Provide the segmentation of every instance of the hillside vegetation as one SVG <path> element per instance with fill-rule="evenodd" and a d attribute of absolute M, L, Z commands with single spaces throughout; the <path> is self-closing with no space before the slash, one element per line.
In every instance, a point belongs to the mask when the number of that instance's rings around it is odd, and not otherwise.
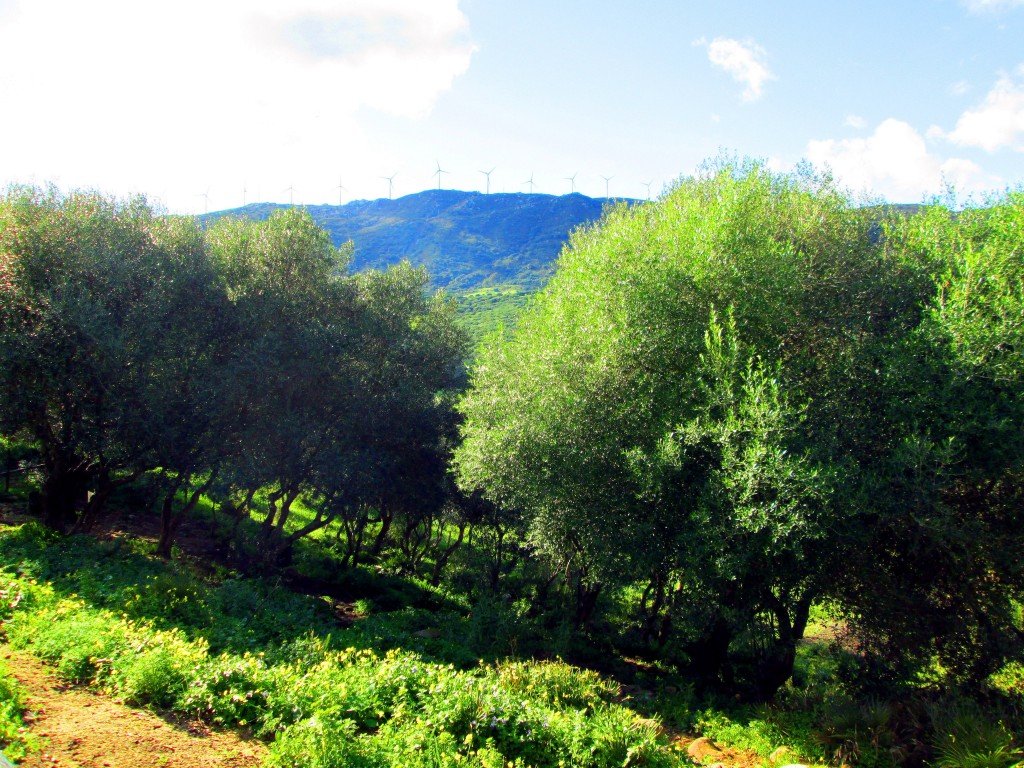
<path fill-rule="evenodd" d="M 609 207 L 596 225 L 575 230 L 546 286 L 530 298 L 522 282 L 496 283 L 466 294 L 482 343 L 467 376 L 468 336 L 452 299 L 430 294 L 427 273 L 409 264 L 353 272 L 351 247 L 336 248 L 308 211 L 282 210 L 263 220 L 223 219 L 203 228 L 190 219 L 156 216 L 141 202 L 22 188 L 0 200 L 0 432 L 12 475 L 10 499 L 33 520 L 0 531 L 0 618 L 7 641 L 49 660 L 67 680 L 93 684 L 133 701 L 257 731 L 280 766 L 566 766 L 689 765 L 680 735 L 704 736 L 692 753 L 726 761 L 730 745 L 775 768 L 785 763 L 962 768 L 1017 765 L 1024 712 L 1024 432 L 1024 194 L 1011 191 L 982 208 L 954 211 L 938 202 L 911 212 L 859 209 L 827 178 L 723 160 L 680 182 L 655 203 Z M 7 730 L 17 733 L 18 697 L 13 691 Z"/>
<path fill-rule="evenodd" d="M 361 200 L 342 205 L 316 205 L 303 207 L 317 224 L 327 231 L 336 248 L 351 240 L 354 246 L 353 269 L 385 269 L 404 260 L 427 268 L 433 286 L 458 293 L 496 284 L 514 284 L 529 292 L 542 286 L 552 272 L 553 263 L 572 230 L 599 219 L 606 202 L 577 194 L 558 196 L 538 194 L 488 194 L 447 190 L 431 190 L 395 199 Z M 290 206 L 267 204 L 255 204 L 202 217 L 210 222 L 226 216 L 262 220 Z"/>

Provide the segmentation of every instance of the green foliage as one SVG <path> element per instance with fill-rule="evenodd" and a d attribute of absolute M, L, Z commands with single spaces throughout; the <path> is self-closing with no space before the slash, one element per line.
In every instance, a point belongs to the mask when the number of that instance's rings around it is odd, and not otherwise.
<path fill-rule="evenodd" d="M 515 285 L 503 285 L 480 287 L 474 290 L 457 294 L 460 318 L 474 343 L 478 344 L 487 336 L 501 328 L 513 329 L 516 315 L 527 306 L 531 294 Z"/>
<path fill-rule="evenodd" d="M 177 703 L 184 711 L 203 717 L 216 724 L 260 727 L 268 705 L 268 670 L 261 657 L 246 653 L 240 656 L 225 654 L 209 660 L 194 668 L 185 692 Z"/>
<path fill-rule="evenodd" d="M 888 241 L 896 257 L 918 265 L 930 275 L 931 287 L 920 322 L 881 355 L 873 411 L 880 428 L 871 451 L 861 451 L 862 528 L 857 546 L 847 548 L 848 562 L 837 591 L 865 644 L 897 680 L 929 668 L 936 656 L 948 677 L 977 688 L 1004 662 L 1019 657 L 1022 648 L 1019 606 L 1024 593 L 1024 568 L 1020 556 L 1024 484 L 1024 438 L 1018 426 L 1024 418 L 1020 328 L 1024 299 L 1020 254 L 1024 245 L 1024 197 L 1014 192 L 984 208 L 955 213 L 938 204 L 890 228 Z"/>
<path fill-rule="evenodd" d="M 1015 661 L 1007 664 L 992 674 L 988 681 L 992 688 L 1008 699 L 1024 703 L 1024 663 Z"/>
<path fill-rule="evenodd" d="M 777 750 L 792 743 L 785 732 L 773 718 L 762 713 L 738 717 L 734 719 L 723 713 L 711 710 L 698 715 L 695 727 L 700 734 L 709 738 L 716 743 L 727 744 L 736 748 L 752 751 L 761 756 L 767 758 Z"/>
<path fill-rule="evenodd" d="M 28 753 L 37 749 L 39 745 L 37 739 L 27 731 L 22 715 L 23 709 L 23 698 L 21 689 L 13 677 L 8 674 L 5 665 L 0 660 L 0 752 L 15 763 L 20 762 Z"/>
<path fill-rule="evenodd" d="M 880 680 L 910 680 L 937 655 L 950 677 L 975 685 L 1021 649 L 1020 628 L 1012 609 L 1022 598 L 1021 501 L 1024 460 L 1020 328 L 1024 302 L 1021 265 L 1024 199 L 1018 192 L 957 215 L 935 205 L 904 221 L 895 212 L 854 208 L 832 181 L 803 168 L 789 175 L 726 159 L 679 183 L 655 204 L 609 210 L 598 226 L 575 233 L 548 285 L 506 334 L 488 338 L 472 371 L 472 387 L 461 402 L 464 441 L 455 458 L 460 484 L 528 517 L 529 538 L 577 596 L 576 614 L 585 619 L 601 589 L 643 581 L 635 639 L 750 697 L 766 699 L 789 677 L 813 599 L 833 598 L 856 628 Z"/>
<path fill-rule="evenodd" d="M 217 339 L 218 305 L 199 229 L 191 219 L 155 217 L 143 198 L 117 202 L 89 192 L 62 197 L 53 190 L 13 189 L 0 202 L 0 431 L 25 435 L 38 443 L 45 468 L 42 499 L 44 518 L 52 527 L 63 528 L 75 521 L 75 506 L 88 489 L 96 492 L 85 516 L 99 509 L 119 481 L 119 474 L 148 466 L 160 436 L 176 437 L 182 414 L 195 409 L 192 398 L 182 398 L 183 379 L 202 391 L 196 378 L 189 379 L 185 361 L 194 368 L 209 357 Z"/>
<path fill-rule="evenodd" d="M 182 699 L 190 685 L 194 683 L 195 667 L 205 655 L 205 645 L 201 643 L 190 643 L 179 630 L 168 632 L 154 632 L 128 650 L 113 666 L 110 683 L 124 698 L 126 702 L 136 705 L 169 708 Z"/>
<path fill-rule="evenodd" d="M 311 717 L 282 733 L 273 743 L 269 757 L 269 765 L 284 768 L 382 768 L 391 764 L 384 761 L 370 739 L 357 736 L 355 724 L 349 720 L 326 720 L 316 717 Z"/>
<path fill-rule="evenodd" d="M 814 439 L 834 441 L 837 423 L 857 423 L 857 415 L 844 412 L 849 378 L 872 343 L 902 321 L 890 308 L 905 291 L 909 270 L 881 257 L 865 214 L 851 207 L 830 181 L 804 171 L 788 176 L 773 174 L 757 164 L 722 163 L 680 183 L 656 204 L 609 210 L 598 226 L 575 233 L 550 283 L 519 320 L 514 333 L 486 341 L 473 370 L 473 387 L 462 401 L 464 442 L 457 454 L 457 471 L 464 488 L 481 488 L 494 503 L 529 511 L 531 541 L 556 563 L 573 565 L 589 584 L 651 579 L 656 614 L 674 614 L 679 651 L 714 677 L 724 671 L 722 647 L 742 638 L 734 656 L 755 695 L 764 696 L 785 679 L 793 642 L 828 559 L 821 531 L 837 473 L 834 454 Z M 650 638 L 663 615 L 648 615 L 646 633 Z"/>
<path fill-rule="evenodd" d="M 460 386 L 467 339 L 456 323 L 456 303 L 442 295 L 427 296 L 427 273 L 406 263 L 349 276 L 351 245 L 338 249 L 307 213 L 291 208 L 260 222 L 224 219 L 204 233 L 192 219 L 155 216 L 143 198 L 120 202 L 93 194 L 59 195 L 55 190 L 15 189 L 0 199 L 0 429 L 37 442 L 45 465 L 40 496 L 45 523 L 57 529 L 89 530 L 117 489 L 145 475 L 160 503 L 160 555 L 170 558 L 176 527 L 208 491 L 239 521 L 248 515 L 255 492 L 263 491 L 265 506 L 256 540 L 235 542 L 240 557 L 255 557 L 255 567 L 272 568 L 290 559 L 294 542 L 342 516 L 363 518 L 369 505 L 437 513 L 450 493 L 444 470 L 455 418 L 447 391 Z M 313 514 L 301 527 L 287 527 L 292 506 L 300 496 Z"/>
<path fill-rule="evenodd" d="M 1003 723 L 994 721 L 975 705 L 963 703 L 937 712 L 935 727 L 936 738 L 935 749 L 936 757 L 932 764 L 936 768 L 1009 768 L 1024 764 L 1024 753 L 1015 747 L 1013 738 Z"/>
<path fill-rule="evenodd" d="M 445 498 L 445 440 L 454 427 L 449 401 L 438 394 L 458 385 L 466 341 L 455 321 L 455 304 L 443 295 L 426 296 L 427 273 L 404 262 L 385 271 L 345 275 L 350 248 L 338 251 L 307 213 L 288 209 L 261 222 L 222 219 L 207 232 L 207 239 L 235 311 L 242 319 L 242 340 L 230 370 L 240 449 L 227 459 L 214 491 L 230 500 L 232 512 L 244 518 L 254 512 L 254 494 L 261 492 L 260 525 L 254 541 L 242 542 L 240 548 L 267 568 L 288 560 L 293 542 L 341 518 L 356 541 L 365 527 L 369 507 L 438 509 Z M 288 525 L 299 502 L 307 507 L 302 526 Z"/>
<path fill-rule="evenodd" d="M 458 765 L 607 766 L 672 764 L 655 720 L 644 720 L 615 702 L 618 687 L 600 676 L 557 662 L 474 663 L 461 670 L 402 647 L 383 652 L 364 647 L 375 642 L 373 629 L 359 626 L 344 630 L 287 633 L 306 618 L 299 602 L 280 601 L 273 612 L 282 620 L 276 637 L 245 649 L 237 645 L 213 654 L 206 637 L 225 637 L 238 618 L 224 609 L 235 601 L 250 605 L 259 593 L 245 597 L 245 582 L 234 582 L 231 601 L 218 599 L 218 589 L 193 581 L 170 563 L 154 562 L 130 551 L 114 551 L 99 543 L 61 541 L 47 546 L 31 526 L 0 535 L 0 562 L 11 576 L 6 594 L 21 596 L 7 602 L 5 627 L 11 643 L 51 661 L 64 678 L 99 685 L 137 704 L 174 708 L 223 725 L 246 726 L 273 741 L 271 762 L 280 765 Z M 79 587 L 109 605 L 138 605 L 135 615 L 95 606 L 71 589 Z M 65 568 L 80 550 L 90 550 L 81 560 L 93 562 L 86 578 Z M 181 610 L 186 598 L 203 606 L 202 610 Z M 52 582 L 42 583 L 38 576 L 55 572 Z M 415 638 L 391 628 L 394 637 Z M 419 614 L 406 611 L 410 623 Z"/>

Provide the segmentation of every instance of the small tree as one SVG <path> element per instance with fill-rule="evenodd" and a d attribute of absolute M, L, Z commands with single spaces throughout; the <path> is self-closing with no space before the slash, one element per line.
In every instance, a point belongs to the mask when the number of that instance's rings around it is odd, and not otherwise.
<path fill-rule="evenodd" d="M 1018 192 L 991 201 L 985 207 L 955 212 L 937 203 L 909 220 L 895 220 L 888 233 L 888 244 L 901 259 L 924 267 L 932 283 L 919 323 L 880 358 L 873 402 L 877 441 L 885 450 L 861 450 L 857 526 L 844 532 L 844 568 L 836 571 L 835 591 L 867 647 L 889 661 L 893 672 L 911 672 L 937 658 L 954 679 L 976 685 L 1007 659 L 1019 658 L 1024 643 L 1018 609 L 1024 597 L 1024 565 L 1019 555 L 1024 545 L 1024 386 L 1024 195 Z"/>

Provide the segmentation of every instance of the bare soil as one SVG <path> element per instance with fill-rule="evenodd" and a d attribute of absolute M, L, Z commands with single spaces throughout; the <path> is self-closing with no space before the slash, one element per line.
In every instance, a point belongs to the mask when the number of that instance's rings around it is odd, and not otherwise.
<path fill-rule="evenodd" d="M 8 671 L 21 684 L 26 695 L 26 723 L 43 743 L 42 750 L 29 756 L 20 765 L 24 768 L 201 768 L 254 768 L 260 764 L 267 748 L 260 741 L 232 732 L 211 730 L 203 723 L 180 717 L 131 708 L 82 686 L 71 686 L 62 682 L 43 664 L 32 656 L 0 646 Z"/>

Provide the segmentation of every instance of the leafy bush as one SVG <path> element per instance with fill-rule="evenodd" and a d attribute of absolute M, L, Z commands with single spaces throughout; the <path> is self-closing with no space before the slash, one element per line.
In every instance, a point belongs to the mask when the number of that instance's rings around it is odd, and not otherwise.
<path fill-rule="evenodd" d="M 194 672 L 186 693 L 179 701 L 179 705 L 183 710 L 217 724 L 235 726 L 251 726 L 257 731 L 261 729 L 266 715 L 269 695 L 270 674 L 262 658 L 248 653 L 238 656 L 225 653 L 204 663 Z"/>
<path fill-rule="evenodd" d="M 110 683 L 129 703 L 164 708 L 173 707 L 184 694 L 194 679 L 196 667 L 205 659 L 206 653 L 205 643 L 188 641 L 179 630 L 153 632 L 144 639 L 121 651 L 112 669 Z"/>
<path fill-rule="evenodd" d="M 272 746 L 268 758 L 269 765 L 281 768 L 381 768 L 392 764 L 372 755 L 378 750 L 373 749 L 369 738 L 357 738 L 355 724 L 348 720 L 328 721 L 312 716 L 280 734 Z"/>
<path fill-rule="evenodd" d="M 63 599 L 48 607 L 29 615 L 26 621 L 8 623 L 8 635 L 13 647 L 28 648 L 39 657 L 55 665 L 61 677 L 76 683 L 93 682 L 105 676 L 119 651 L 127 642 L 120 622 L 109 613 L 86 608 L 83 602 L 74 599 Z"/>

